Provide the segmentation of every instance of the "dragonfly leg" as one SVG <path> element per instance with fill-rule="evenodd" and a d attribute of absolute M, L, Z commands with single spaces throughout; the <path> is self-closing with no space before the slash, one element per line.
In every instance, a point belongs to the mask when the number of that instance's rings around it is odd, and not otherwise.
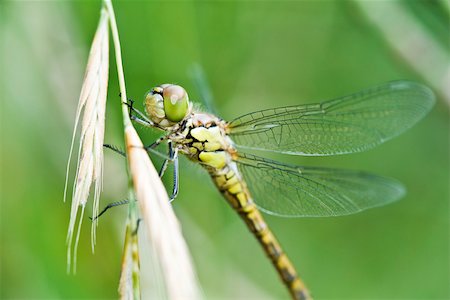
<path fill-rule="evenodd" d="M 173 150 L 174 153 L 173 156 L 174 167 L 173 172 L 173 185 L 172 194 L 170 197 L 169 203 L 170 202 L 171 202 L 177 197 L 179 189 L 179 173 L 178 154 L 178 149 Z"/>
<path fill-rule="evenodd" d="M 145 150 L 148 150 L 156 148 L 157 146 L 161 144 L 161 142 L 167 139 L 167 136 L 163 136 L 161 137 L 151 144 L 147 146 L 144 147 Z"/>
<path fill-rule="evenodd" d="M 122 205 L 130 203 L 129 202 L 128 198 L 123 200 L 119 201 L 108 204 L 97 216 L 93 217 L 88 217 L 93 221 L 97 219 L 102 215 L 109 209 L 113 207 L 114 207 Z"/>
<path fill-rule="evenodd" d="M 148 153 L 152 153 L 166 160 L 171 160 L 170 155 L 169 156 L 163 154 L 155 150 L 156 147 L 161 144 L 161 142 L 167 139 L 167 136 L 163 136 L 151 144 L 149 145 L 144 147 L 144 148 Z M 170 152 L 168 153 L 170 154 Z M 164 163 L 166 163 L 165 161 Z"/>
<path fill-rule="evenodd" d="M 152 144 L 148 146 L 145 146 L 144 148 L 148 153 L 152 153 L 157 155 L 165 159 L 170 159 L 168 156 L 161 153 L 153 149 L 162 142 L 160 141 L 162 141 L 166 139 L 166 137 L 162 137 L 160 138 Z M 109 144 L 104 144 L 103 146 L 119 154 L 124 157 L 126 157 L 126 153 L 122 150 L 120 149 L 116 146 Z"/>
<path fill-rule="evenodd" d="M 159 177 L 162 177 L 164 174 L 167 168 L 169 161 L 170 163 L 173 159 L 173 153 L 172 144 L 170 140 L 169 139 L 168 144 L 169 152 L 164 161 L 159 172 Z M 159 141 L 156 141 L 156 142 L 149 146 L 149 147 L 153 147 L 152 146 Z"/>
<path fill-rule="evenodd" d="M 178 194 L 179 186 L 179 178 L 178 157 L 178 149 L 174 148 L 171 141 L 169 139 L 168 143 L 169 151 L 169 156 L 168 158 L 164 160 L 163 164 L 159 172 L 159 176 L 162 177 L 164 174 L 167 168 L 169 162 L 173 162 L 174 164 L 173 179 L 173 183 L 172 194 L 171 194 L 169 202 L 171 202 L 175 199 Z"/>
<path fill-rule="evenodd" d="M 127 102 L 123 103 L 129 108 L 129 113 L 130 119 L 142 125 L 149 127 L 153 127 L 155 126 L 154 122 L 148 119 L 146 115 L 134 107 L 134 102 L 132 99 L 128 98 Z"/>
<path fill-rule="evenodd" d="M 165 159 L 162 166 L 161 167 L 159 173 L 158 173 L 160 178 L 162 178 L 162 177 L 164 174 L 166 170 L 168 165 L 169 159 Z"/>
<path fill-rule="evenodd" d="M 134 115 L 131 115 L 130 118 L 131 120 L 144 126 L 151 127 L 153 126 L 152 123 L 149 122 Z"/>
<path fill-rule="evenodd" d="M 179 189 L 179 172 L 178 153 L 178 149 L 174 148 L 170 139 L 168 142 L 169 151 L 168 156 L 161 153 L 155 150 L 156 147 L 161 144 L 161 142 L 167 139 L 167 136 L 163 136 L 151 144 L 143 148 L 149 153 L 153 153 L 165 159 L 160 169 L 159 174 L 160 179 L 164 174 L 170 162 L 174 162 L 173 180 L 173 184 L 172 193 L 168 201 L 171 202 L 177 197 Z M 122 151 L 115 146 L 108 144 L 104 144 L 103 147 L 110 149 L 119 154 L 126 157 L 126 153 Z M 103 212 L 96 217 L 95 216 L 94 220 L 104 213 L 104 211 Z M 107 207 L 106 210 L 111 207 Z"/>
<path fill-rule="evenodd" d="M 131 112 L 133 108 L 134 102 L 135 101 L 130 98 L 127 98 L 127 102 L 124 102 L 125 105 L 128 106 L 129 110 L 129 115 L 131 115 Z M 122 93 L 120 91 L 119 96 L 120 99 L 122 94 Z"/>
<path fill-rule="evenodd" d="M 123 156 L 124 157 L 126 157 L 126 153 L 119 149 L 115 146 L 110 144 L 103 144 L 104 147 L 114 151 L 115 152 Z"/>

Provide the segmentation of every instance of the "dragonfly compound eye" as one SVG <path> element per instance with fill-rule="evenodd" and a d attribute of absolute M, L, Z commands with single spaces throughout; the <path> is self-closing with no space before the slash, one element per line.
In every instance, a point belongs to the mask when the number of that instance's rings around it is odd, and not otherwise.
<path fill-rule="evenodd" d="M 144 102 L 145 110 L 152 121 L 163 127 L 169 127 L 182 120 L 188 115 L 191 109 L 187 93 L 181 86 L 169 84 L 164 84 L 154 88 L 146 94 Z"/>
<path fill-rule="evenodd" d="M 147 114 L 153 122 L 158 123 L 165 119 L 164 102 L 163 104 L 162 88 L 160 87 L 156 87 L 146 94 L 145 98 L 144 103 L 145 110 Z"/>
<path fill-rule="evenodd" d="M 163 92 L 164 112 L 165 110 L 166 118 L 170 121 L 175 122 L 179 122 L 185 118 L 189 111 L 189 100 L 187 92 L 181 86 L 175 85 L 169 85 L 164 87 Z"/>

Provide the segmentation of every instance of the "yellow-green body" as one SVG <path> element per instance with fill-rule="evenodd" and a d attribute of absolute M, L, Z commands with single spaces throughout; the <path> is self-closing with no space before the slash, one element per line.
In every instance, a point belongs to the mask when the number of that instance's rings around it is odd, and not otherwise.
<path fill-rule="evenodd" d="M 270 230 L 256 206 L 234 160 L 236 153 L 233 143 L 227 134 L 227 123 L 212 115 L 204 113 L 191 113 L 184 121 L 171 128 L 172 133 L 168 138 L 176 143 L 176 147 L 190 159 L 201 164 L 209 173 L 217 187 L 232 207 L 236 210 L 260 243 L 286 285 L 294 299 L 311 299 L 307 290 L 298 276 L 294 267 Z"/>
<path fill-rule="evenodd" d="M 239 214 L 256 237 L 271 260 L 294 299 L 311 299 L 307 290 L 299 278 L 293 266 L 264 221 L 239 170 L 251 180 L 250 189 L 256 194 L 258 203 L 267 211 L 280 216 L 337 216 L 355 213 L 399 200 L 405 193 L 405 188 L 397 181 L 365 172 L 290 165 L 249 154 L 236 152 L 231 136 L 239 145 L 247 148 L 288 154 L 312 156 L 334 155 L 359 152 L 372 148 L 396 136 L 409 128 L 425 116 L 435 102 L 434 94 L 428 87 L 416 83 L 405 81 L 394 81 L 345 96 L 315 104 L 297 105 L 257 111 L 240 116 L 228 123 L 212 115 L 193 111 L 186 92 L 181 86 L 166 84 L 154 88 L 147 95 L 144 103 L 150 120 L 142 123 L 164 130 L 168 134 L 159 140 L 170 139 L 171 153 L 180 152 L 204 166 L 221 192 L 230 204 Z"/>

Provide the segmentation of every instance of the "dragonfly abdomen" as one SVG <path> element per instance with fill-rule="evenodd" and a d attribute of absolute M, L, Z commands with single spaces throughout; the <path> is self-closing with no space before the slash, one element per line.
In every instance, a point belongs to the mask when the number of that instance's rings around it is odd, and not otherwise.
<path fill-rule="evenodd" d="M 283 281 L 287 286 L 293 298 L 304 300 L 311 299 L 308 291 L 299 277 L 294 267 L 269 228 L 263 217 L 253 201 L 247 188 L 238 171 L 234 162 L 225 165 L 222 169 L 207 168 L 214 182 L 231 206 L 236 210 L 247 225 L 249 229 L 255 236 L 259 242 L 277 270 Z"/>
<path fill-rule="evenodd" d="M 236 152 L 232 145 L 232 141 L 226 134 L 223 122 L 211 115 L 205 114 L 193 114 L 192 118 L 186 122 L 185 137 L 188 142 L 184 144 L 183 152 L 192 160 L 201 163 L 209 173 L 218 188 L 232 207 L 236 210 L 247 225 L 247 226 L 257 239 L 272 262 L 294 299 L 308 300 L 311 299 L 308 291 L 298 276 L 294 267 L 269 228 L 255 204 L 233 158 Z"/>

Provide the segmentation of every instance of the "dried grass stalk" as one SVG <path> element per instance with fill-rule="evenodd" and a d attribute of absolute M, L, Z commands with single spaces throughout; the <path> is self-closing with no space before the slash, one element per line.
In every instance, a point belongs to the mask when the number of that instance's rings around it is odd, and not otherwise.
<path fill-rule="evenodd" d="M 171 207 L 167 193 L 159 177 L 146 152 L 140 139 L 132 125 L 125 128 L 125 141 L 127 149 L 129 167 L 136 197 L 144 223 L 155 253 L 161 266 L 167 293 L 169 299 L 201 299 L 201 294 L 188 248 L 182 235 L 180 226 Z"/>
<path fill-rule="evenodd" d="M 76 114 L 76 118 L 67 168 L 64 196 L 65 202 L 67 191 L 67 186 L 69 171 L 69 167 L 73 150 L 74 142 L 81 116 L 80 143 L 78 157 L 77 168 L 73 190 L 70 220 L 67 237 L 68 249 L 67 259 L 68 267 L 68 271 L 70 271 L 73 235 L 75 229 L 78 210 L 81 206 L 82 212 L 79 221 L 75 244 L 73 251 L 74 273 L 76 269 L 76 254 L 83 213 L 92 187 L 94 186 L 93 216 L 98 214 L 99 198 L 102 187 L 103 159 L 103 146 L 105 122 L 105 112 L 107 93 L 109 60 L 108 45 L 108 13 L 103 8 L 97 30 L 92 43 Z M 91 241 L 93 250 L 95 243 L 95 229 L 97 225 L 97 221 L 92 222 L 92 230 Z"/>
<path fill-rule="evenodd" d="M 126 105 L 126 93 L 121 54 L 120 42 L 113 8 L 110 0 L 104 0 L 110 17 L 111 30 L 114 43 L 116 62 L 122 99 L 122 105 L 125 139 L 129 173 L 131 177 L 132 189 L 139 206 L 141 215 L 143 219 L 153 251 L 160 264 L 168 297 L 172 300 L 185 299 L 201 299 L 201 294 L 200 290 L 187 246 L 181 233 L 181 229 L 170 204 L 167 193 L 156 171 L 149 158 L 137 133 L 131 123 Z M 128 299 L 126 295 L 131 296 L 130 292 L 137 284 L 136 280 L 129 280 L 130 269 L 132 265 L 125 256 L 124 261 L 129 262 L 122 265 L 121 285 L 119 290 L 123 299 Z M 136 209 L 130 208 L 129 220 L 136 219 Z M 133 298 L 139 297 L 134 293 Z M 142 255 L 150 255 L 148 252 Z"/>

